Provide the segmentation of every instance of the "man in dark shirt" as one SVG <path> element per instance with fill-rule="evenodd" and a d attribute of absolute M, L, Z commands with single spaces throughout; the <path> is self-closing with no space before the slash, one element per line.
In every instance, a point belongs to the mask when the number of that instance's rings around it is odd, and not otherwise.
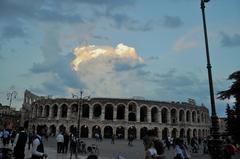
<path fill-rule="evenodd" d="M 17 159 L 24 159 L 25 155 L 24 153 L 25 151 L 25 147 L 27 140 L 27 134 L 24 129 L 25 128 L 21 127 L 19 128 L 19 132 L 16 136 L 16 140 L 15 138 L 16 144 L 14 148 L 14 158 Z"/>
<path fill-rule="evenodd" d="M 32 154 L 32 159 L 42 159 L 47 157 L 47 156 L 44 152 L 44 146 L 42 141 L 42 137 L 44 136 L 45 131 L 45 127 L 41 126 L 38 126 L 37 129 L 37 135 L 33 137 L 33 141 Z"/>

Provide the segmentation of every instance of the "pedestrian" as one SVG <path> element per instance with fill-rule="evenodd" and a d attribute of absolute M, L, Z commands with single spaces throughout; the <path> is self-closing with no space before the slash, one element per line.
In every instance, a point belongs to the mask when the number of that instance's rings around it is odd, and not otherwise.
<path fill-rule="evenodd" d="M 183 143 L 183 140 L 182 140 L 178 138 L 175 140 L 175 145 L 176 143 L 175 148 L 175 154 L 174 159 L 189 159 L 190 157 L 189 153 L 188 153 L 186 148 Z"/>
<path fill-rule="evenodd" d="M 115 135 L 113 134 L 111 138 L 111 144 L 114 144 L 115 142 Z"/>
<path fill-rule="evenodd" d="M 14 158 L 17 159 L 24 159 L 25 155 L 25 146 L 27 142 L 27 134 L 23 127 L 19 127 L 19 132 L 16 136 L 15 140 L 14 144 L 15 142 L 15 146 L 13 150 Z"/>
<path fill-rule="evenodd" d="M 10 134 L 8 130 L 4 129 L 3 134 L 3 145 L 5 146 L 9 144 L 9 142 Z"/>
<path fill-rule="evenodd" d="M 71 159 L 73 154 L 75 154 L 75 159 L 79 158 L 77 156 L 77 136 L 76 132 L 71 132 L 70 135 L 70 159 Z"/>
<path fill-rule="evenodd" d="M 68 151 L 69 140 L 69 136 L 67 132 L 65 132 L 64 135 L 64 152 L 67 153 Z"/>
<path fill-rule="evenodd" d="M 42 159 L 47 157 L 47 156 L 44 152 L 44 147 L 43 143 L 42 138 L 45 134 L 43 134 L 47 131 L 45 131 L 45 127 L 43 126 L 38 126 L 37 128 L 37 132 L 36 136 L 33 137 L 33 141 L 32 154 L 32 158 L 30 159 Z"/>
<path fill-rule="evenodd" d="M 225 159 L 231 159 L 234 154 L 235 156 L 235 151 L 237 151 L 237 148 L 232 144 L 230 139 L 228 137 L 226 140 L 226 144 L 224 146 L 224 155 Z"/>
<path fill-rule="evenodd" d="M 30 150 L 30 146 L 32 143 L 33 135 L 30 131 L 28 134 L 28 150 Z"/>
<path fill-rule="evenodd" d="M 57 142 L 57 153 L 62 153 L 65 151 L 63 151 L 64 137 L 61 131 L 57 136 L 56 138 Z"/>
<path fill-rule="evenodd" d="M 157 151 L 154 146 L 154 142 L 151 142 L 149 145 L 149 146 L 146 151 L 145 154 L 145 159 L 156 159 L 157 153 Z"/>

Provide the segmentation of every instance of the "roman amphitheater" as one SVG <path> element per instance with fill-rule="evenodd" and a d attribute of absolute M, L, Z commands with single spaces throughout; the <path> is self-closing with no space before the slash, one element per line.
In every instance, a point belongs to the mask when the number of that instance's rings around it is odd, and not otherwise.
<path fill-rule="evenodd" d="M 80 136 L 83 138 L 92 138 L 97 133 L 102 134 L 103 138 L 110 138 L 112 134 L 116 134 L 119 137 L 127 139 L 130 133 L 138 139 L 142 138 L 148 129 L 154 129 L 156 134 L 161 138 L 164 138 L 168 136 L 177 137 L 206 137 L 210 132 L 210 123 L 209 112 L 207 108 L 203 106 L 197 106 L 194 101 L 190 102 L 167 102 L 133 99 L 101 98 L 93 98 L 89 100 L 70 99 L 62 98 L 56 98 L 56 99 L 38 96 L 27 90 L 25 91 L 23 107 L 21 111 L 22 115 L 22 122 L 28 122 L 29 128 L 33 132 L 38 125 L 46 125 L 49 135 L 54 135 L 58 132 L 60 128 L 64 128 L 68 131 L 72 128 L 78 126 L 78 110 L 80 110 Z"/>

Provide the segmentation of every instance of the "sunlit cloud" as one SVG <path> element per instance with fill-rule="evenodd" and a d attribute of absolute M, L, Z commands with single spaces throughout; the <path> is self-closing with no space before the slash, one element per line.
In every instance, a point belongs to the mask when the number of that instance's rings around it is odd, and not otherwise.
<path fill-rule="evenodd" d="M 101 47 L 93 45 L 78 47 L 74 49 L 75 59 L 71 62 L 72 66 L 75 71 L 78 71 L 80 68 L 81 63 L 87 62 L 94 59 L 101 58 L 108 58 L 114 60 L 127 60 L 132 64 L 140 63 L 143 64 L 144 62 L 143 58 L 137 55 L 137 54 L 134 48 L 128 46 L 120 43 L 120 44 L 117 45 L 116 48 L 108 47 Z"/>

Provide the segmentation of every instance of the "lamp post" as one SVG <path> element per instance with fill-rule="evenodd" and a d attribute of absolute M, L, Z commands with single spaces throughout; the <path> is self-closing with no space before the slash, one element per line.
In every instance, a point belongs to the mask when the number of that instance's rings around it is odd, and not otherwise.
<path fill-rule="evenodd" d="M 221 159 L 223 158 L 222 151 L 223 146 L 222 145 L 222 141 L 220 140 L 219 125 L 218 117 L 216 113 L 215 101 L 214 96 L 214 91 L 213 86 L 211 66 L 209 53 L 208 40 L 206 23 L 205 16 L 205 3 L 211 1 L 209 0 L 201 0 L 200 7 L 201 5 L 203 24 L 204 33 L 206 52 L 207 61 L 207 65 L 209 84 L 210 97 L 211 105 L 211 122 L 212 120 L 211 133 L 212 138 L 210 141 L 210 150 L 211 158 L 214 159 Z"/>
<path fill-rule="evenodd" d="M 16 98 L 17 94 L 17 92 L 13 90 L 7 93 L 7 100 L 9 100 L 10 101 L 9 106 L 11 107 L 12 102 L 13 98 Z"/>
<path fill-rule="evenodd" d="M 72 94 L 72 97 L 78 99 L 78 117 L 77 124 L 78 138 L 80 138 L 80 123 L 81 113 L 81 109 L 82 105 L 84 102 L 83 103 L 84 99 L 88 98 L 87 99 L 91 98 L 89 97 L 91 96 L 87 96 L 83 97 L 83 91 L 80 91 L 80 95 Z"/>

